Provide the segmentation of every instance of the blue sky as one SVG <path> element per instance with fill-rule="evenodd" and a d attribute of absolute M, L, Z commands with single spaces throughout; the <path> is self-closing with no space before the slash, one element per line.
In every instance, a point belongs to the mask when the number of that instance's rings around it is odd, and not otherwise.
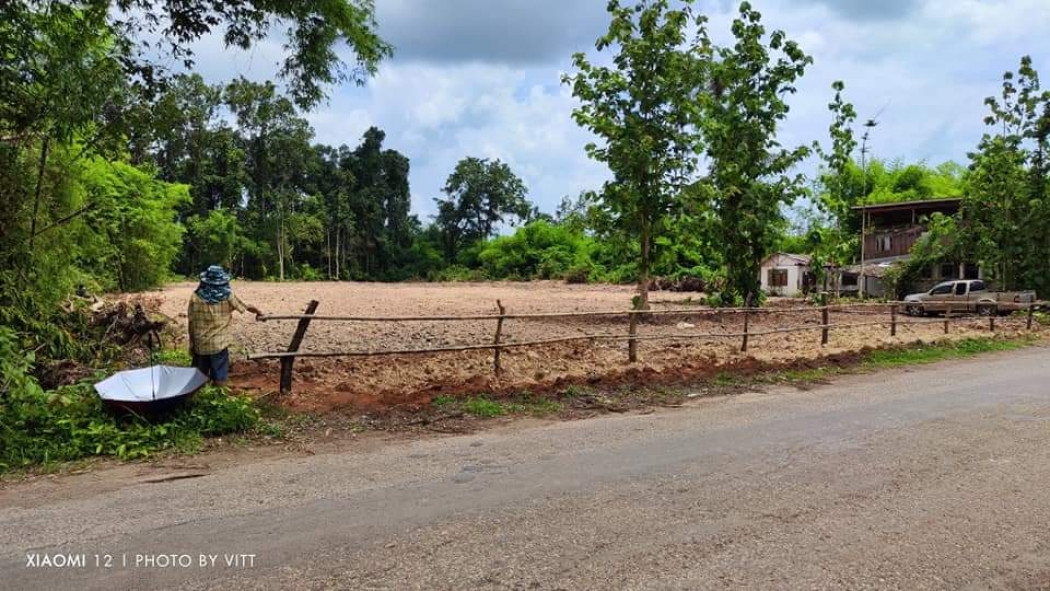
<path fill-rule="evenodd" d="M 394 57 L 381 65 L 379 75 L 363 87 L 349 85 L 330 89 L 330 101 L 306 115 L 315 128 L 319 143 L 356 145 L 366 128 L 374 124 L 387 132 L 387 144 L 410 157 L 414 211 L 425 218 L 434 213 L 433 201 L 457 161 L 468 155 L 504 159 L 526 181 L 531 199 L 545 211 L 553 211 L 562 197 L 599 187 L 607 175 L 604 167 L 588 160 L 582 147 L 592 138 L 570 120 L 574 101 L 559 81 L 575 51 L 594 52 L 593 43 L 608 25 L 602 0 L 376 0 L 380 33 L 397 48 Z M 983 133 L 984 97 L 998 92 L 1002 72 L 1016 68 L 1022 54 L 1031 54 L 1037 68 L 1050 78 L 1050 0 L 752 0 L 768 27 L 783 29 L 816 60 L 791 100 L 792 110 L 780 136 L 786 145 L 825 139 L 830 120 L 826 109 L 832 81 L 842 79 L 862 119 L 882 111 L 872 144 L 876 157 L 936 163 L 951 159 L 963 162 Z M 227 50 L 211 39 L 198 47 L 197 70 L 216 83 L 241 74 L 253 79 L 272 78 L 281 55 L 278 41 L 264 43 L 246 54 Z M 695 8 L 709 16 L 711 33 L 716 40 L 725 40 L 737 3 L 724 0 L 698 0 Z"/>

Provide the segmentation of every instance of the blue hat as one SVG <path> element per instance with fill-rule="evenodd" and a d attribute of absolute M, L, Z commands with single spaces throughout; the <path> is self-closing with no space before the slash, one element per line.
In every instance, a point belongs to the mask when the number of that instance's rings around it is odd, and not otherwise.
<path fill-rule="evenodd" d="M 230 281 L 230 277 L 220 265 L 210 265 L 208 269 L 199 275 L 201 283 L 211 286 L 215 286 L 219 287 L 228 285 Z"/>

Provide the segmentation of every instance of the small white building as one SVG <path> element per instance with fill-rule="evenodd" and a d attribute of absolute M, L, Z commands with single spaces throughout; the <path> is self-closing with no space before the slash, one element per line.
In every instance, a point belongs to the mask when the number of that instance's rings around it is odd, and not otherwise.
<path fill-rule="evenodd" d="M 812 275 L 810 267 L 811 258 L 807 255 L 784 253 L 773 253 L 762 262 L 760 274 L 761 287 L 766 294 L 774 296 L 792 297 L 803 293 L 808 289 L 807 281 L 812 281 Z"/>

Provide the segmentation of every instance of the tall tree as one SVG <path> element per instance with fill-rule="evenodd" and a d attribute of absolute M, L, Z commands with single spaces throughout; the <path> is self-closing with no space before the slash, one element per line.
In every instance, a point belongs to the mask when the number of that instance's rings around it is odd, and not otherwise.
<path fill-rule="evenodd" d="M 842 81 L 833 82 L 834 98 L 828 107 L 834 119 L 829 127 L 830 151 L 824 150 L 818 143 L 815 147 L 822 161 L 823 168 L 818 179 L 821 189 L 819 205 L 822 209 L 832 215 L 836 223 L 844 229 L 849 230 L 849 221 L 853 215 L 852 208 L 857 202 L 860 188 L 850 174 L 850 166 L 853 162 L 853 153 L 857 146 L 853 128 L 857 115 L 854 106 L 843 98 L 845 86 Z"/>
<path fill-rule="evenodd" d="M 607 5 L 611 20 L 608 31 L 595 42 L 598 51 L 613 50 L 612 66 L 595 65 L 581 52 L 572 57 L 576 73 L 562 78 L 582 104 L 572 112 L 576 123 L 596 134 L 601 142 L 587 145 L 588 156 L 609 166 L 614 178 L 602 188 L 601 204 L 618 230 L 639 243 L 638 286 L 641 309 L 648 309 L 649 279 L 654 243 L 669 234 L 669 220 L 684 202 L 683 195 L 693 181 L 703 147 L 702 135 L 696 124 L 699 114 L 698 93 L 704 88 L 708 47 L 705 17 L 692 13 L 692 0 L 685 0 L 680 9 L 672 9 L 668 0 L 645 0 L 629 6 L 613 0 Z M 692 28 L 698 29 L 694 37 L 688 36 Z"/>
<path fill-rule="evenodd" d="M 226 102 L 235 115 L 242 133 L 248 171 L 248 208 L 257 232 L 267 232 L 274 250 L 279 279 L 283 280 L 286 275 L 286 265 L 292 255 L 288 229 L 290 218 L 301 206 L 311 150 L 312 129 L 306 121 L 298 116 L 293 103 L 289 99 L 278 94 L 273 83 L 254 83 L 241 78 L 229 84 L 226 90 Z"/>
<path fill-rule="evenodd" d="M 500 224 L 527 219 L 532 209 L 531 203 L 526 199 L 527 191 L 523 181 L 502 161 L 469 157 L 460 161 L 448 178 L 443 189 L 446 199 L 437 199 L 438 213 L 436 220 L 444 234 L 447 255 L 450 260 L 455 260 L 460 247 L 491 237 L 497 231 Z"/>
<path fill-rule="evenodd" d="M 747 2 L 742 2 L 731 29 L 736 42 L 730 47 L 717 48 L 711 70 L 710 91 L 702 96 L 705 113 L 703 120 L 710 168 L 709 185 L 717 219 L 715 230 L 725 255 L 727 280 L 722 300 L 727 303 L 757 295 L 760 289 L 760 263 L 775 243 L 779 222 L 783 219 L 782 206 L 793 202 L 803 191 L 801 175 L 789 173 L 810 152 L 806 146 L 786 148 L 777 140 L 778 127 L 789 111 L 785 97 L 796 92 L 795 83 L 813 60 L 781 31 L 767 32 L 761 21 L 761 15 Z"/>
<path fill-rule="evenodd" d="M 1003 78 L 1001 96 L 986 98 L 990 113 L 984 121 L 995 131 L 984 135 L 976 151 L 970 155 L 971 161 L 967 191 L 963 201 L 964 241 L 978 257 L 978 261 L 1006 288 L 1036 288 L 1044 295 L 1050 291 L 1050 261 L 1045 254 L 1050 251 L 1050 195 L 1046 156 L 1048 136 L 1050 132 L 1050 92 L 1041 90 L 1039 78 L 1030 57 L 1024 56 L 1017 72 L 1006 72 Z"/>

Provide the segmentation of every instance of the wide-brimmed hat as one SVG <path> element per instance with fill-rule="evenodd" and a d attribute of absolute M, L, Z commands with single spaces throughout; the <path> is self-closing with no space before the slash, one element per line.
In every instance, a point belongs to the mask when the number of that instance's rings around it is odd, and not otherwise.
<path fill-rule="evenodd" d="M 200 281 L 206 285 L 217 286 L 224 286 L 229 284 L 230 280 L 229 274 L 219 265 L 210 265 L 208 269 L 200 274 Z"/>

